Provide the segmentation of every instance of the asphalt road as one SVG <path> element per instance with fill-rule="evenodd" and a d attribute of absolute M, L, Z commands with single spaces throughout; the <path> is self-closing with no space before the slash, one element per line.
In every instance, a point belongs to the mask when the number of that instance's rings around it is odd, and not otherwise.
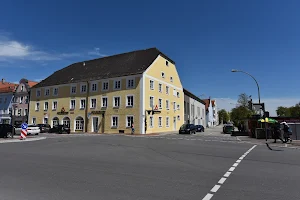
<path fill-rule="evenodd" d="M 300 182 L 300 150 L 295 149 L 279 148 L 271 151 L 264 146 L 245 143 L 240 143 L 233 137 L 221 135 L 218 128 L 194 135 L 173 135 L 146 137 L 114 136 L 110 135 L 61 137 L 57 136 L 34 142 L 14 143 L 6 143 L 0 144 L 1 161 L 0 168 L 0 200 L 63 200 L 67 199 L 78 200 L 101 200 L 131 200 L 135 199 L 144 200 L 160 199 L 165 200 L 191 200 L 195 199 L 216 200 L 251 200 L 255 199 L 274 200 L 300 200 L 300 192 L 298 186 Z"/>

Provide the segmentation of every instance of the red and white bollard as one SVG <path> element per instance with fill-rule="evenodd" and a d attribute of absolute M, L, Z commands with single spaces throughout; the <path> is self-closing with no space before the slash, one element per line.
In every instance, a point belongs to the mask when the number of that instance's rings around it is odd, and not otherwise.
<path fill-rule="evenodd" d="M 27 133 L 27 129 L 22 129 L 21 131 L 20 140 L 26 139 Z"/>

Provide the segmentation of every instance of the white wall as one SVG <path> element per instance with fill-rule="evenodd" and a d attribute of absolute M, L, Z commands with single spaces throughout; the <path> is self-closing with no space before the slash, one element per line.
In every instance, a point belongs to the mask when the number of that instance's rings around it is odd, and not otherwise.
<path fill-rule="evenodd" d="M 190 106 L 190 114 L 189 112 L 190 119 L 190 123 L 192 123 L 196 125 L 203 125 L 205 128 L 206 120 L 205 109 L 205 105 L 198 101 L 190 97 L 189 96 Z"/>

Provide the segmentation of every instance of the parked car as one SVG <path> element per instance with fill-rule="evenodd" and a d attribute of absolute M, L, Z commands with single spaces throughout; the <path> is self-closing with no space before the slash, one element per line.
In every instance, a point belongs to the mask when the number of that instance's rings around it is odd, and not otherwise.
<path fill-rule="evenodd" d="M 37 125 L 40 129 L 40 133 L 48 133 L 51 128 L 52 127 L 48 124 L 37 124 Z"/>
<path fill-rule="evenodd" d="M 179 132 L 179 134 L 195 134 L 197 130 L 195 125 L 193 124 L 184 124 L 180 127 Z"/>
<path fill-rule="evenodd" d="M 0 138 L 10 138 L 8 137 L 12 138 L 13 136 L 14 131 L 14 127 L 12 125 L 8 124 L 0 124 Z"/>
<path fill-rule="evenodd" d="M 204 132 L 205 129 L 204 128 L 202 125 L 196 125 L 196 132 Z"/>
<path fill-rule="evenodd" d="M 49 133 L 58 133 L 60 134 L 65 133 L 70 134 L 70 128 L 68 126 L 64 125 L 56 125 L 52 127 L 49 131 Z"/>
<path fill-rule="evenodd" d="M 225 124 L 223 128 L 223 133 L 227 134 L 231 134 L 234 130 L 234 128 L 235 130 L 234 125 L 230 124 Z"/>
<path fill-rule="evenodd" d="M 37 127 L 39 126 L 33 124 L 29 124 L 27 130 L 27 135 L 38 135 L 40 132 L 40 127 Z M 21 134 L 21 130 L 22 130 L 21 126 L 19 126 L 15 128 L 15 133 L 16 135 L 20 135 Z"/>

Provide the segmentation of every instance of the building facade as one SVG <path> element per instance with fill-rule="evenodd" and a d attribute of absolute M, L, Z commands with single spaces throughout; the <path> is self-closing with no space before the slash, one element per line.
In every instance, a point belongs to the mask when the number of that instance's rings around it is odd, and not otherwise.
<path fill-rule="evenodd" d="M 183 89 L 184 93 L 184 123 L 191 123 L 197 125 L 203 125 L 205 128 L 206 126 L 206 119 L 205 102 L 198 97 L 187 90 L 185 89 Z"/>
<path fill-rule="evenodd" d="M 93 60 L 76 63 L 57 71 L 47 78 L 32 88 L 30 97 L 29 118 L 29 123 L 46 123 L 52 126 L 56 124 L 64 124 L 69 126 L 72 132 L 120 133 L 130 133 L 132 124 L 135 128 L 135 132 L 143 134 L 147 133 L 162 132 L 177 130 L 183 122 L 183 110 L 181 107 L 183 103 L 183 89 L 174 62 L 154 47 L 150 49 L 141 50 L 115 55 Z"/>
<path fill-rule="evenodd" d="M 9 83 L 10 82 L 5 82 L 5 79 L 2 79 L 0 83 L 0 124 L 11 124 L 12 114 L 12 101 L 15 89 L 16 89 L 17 84 Z"/>
<path fill-rule="evenodd" d="M 26 79 L 21 79 L 19 82 L 18 86 L 17 86 L 13 96 L 12 105 L 12 124 L 16 125 L 16 126 L 20 125 L 24 122 L 28 123 L 29 106 L 30 94 L 30 88 L 37 84 L 39 82 L 29 81 Z"/>
<path fill-rule="evenodd" d="M 204 99 L 204 101 L 206 105 L 206 126 L 209 127 L 213 127 L 219 125 L 218 109 L 217 106 L 216 100 L 206 99 Z"/>

